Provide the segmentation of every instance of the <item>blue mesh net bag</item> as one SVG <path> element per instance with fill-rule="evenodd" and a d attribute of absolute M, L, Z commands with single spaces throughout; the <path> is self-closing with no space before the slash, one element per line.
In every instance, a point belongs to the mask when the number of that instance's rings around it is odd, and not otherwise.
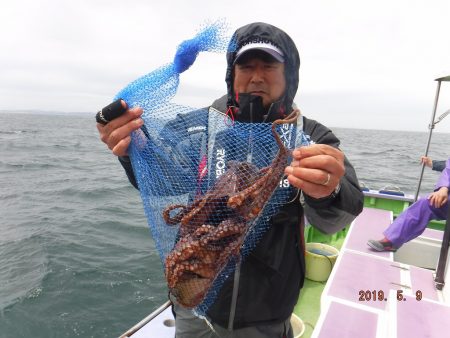
<path fill-rule="evenodd" d="M 216 297 L 223 283 L 234 271 L 236 264 L 242 261 L 255 246 L 269 226 L 269 221 L 283 203 L 288 202 L 293 189 L 282 189 L 284 169 L 288 162 L 291 148 L 304 142 L 301 133 L 297 133 L 296 122 L 300 112 L 296 111 L 285 119 L 269 123 L 242 123 L 233 121 L 228 115 L 213 109 L 196 109 L 172 103 L 179 81 L 179 74 L 188 69 L 200 51 L 224 52 L 233 46 L 225 37 L 225 23 L 218 22 L 205 27 L 192 39 L 182 42 L 178 47 L 174 61 L 138 79 L 119 92 L 115 97 L 124 99 L 130 107 L 139 106 L 143 108 L 144 128 L 133 133 L 129 152 L 150 229 L 162 262 L 169 290 L 183 306 L 194 309 L 197 314 L 204 315 Z"/>

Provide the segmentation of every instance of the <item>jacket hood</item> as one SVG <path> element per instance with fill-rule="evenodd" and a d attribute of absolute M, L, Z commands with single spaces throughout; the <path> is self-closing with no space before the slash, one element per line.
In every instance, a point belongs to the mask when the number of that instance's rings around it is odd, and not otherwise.
<path fill-rule="evenodd" d="M 300 60 L 298 51 L 293 41 L 290 36 L 280 29 L 270 24 L 259 22 L 255 22 L 242 27 L 236 30 L 231 39 L 228 47 L 227 58 L 227 67 L 225 80 L 227 85 L 227 106 L 236 106 L 235 98 L 235 94 L 233 90 L 233 69 L 237 51 L 244 45 L 251 42 L 269 42 L 279 48 L 284 53 L 285 63 L 286 91 L 282 100 L 282 105 L 285 111 L 290 111 L 293 104 L 293 101 L 298 88 Z"/>

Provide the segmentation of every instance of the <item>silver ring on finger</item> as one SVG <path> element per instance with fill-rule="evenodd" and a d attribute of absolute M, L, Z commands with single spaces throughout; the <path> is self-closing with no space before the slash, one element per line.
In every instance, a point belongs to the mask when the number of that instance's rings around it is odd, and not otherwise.
<path fill-rule="evenodd" d="M 321 185 L 326 186 L 329 184 L 331 177 L 330 173 L 327 173 L 327 178 L 325 182 L 321 183 Z"/>

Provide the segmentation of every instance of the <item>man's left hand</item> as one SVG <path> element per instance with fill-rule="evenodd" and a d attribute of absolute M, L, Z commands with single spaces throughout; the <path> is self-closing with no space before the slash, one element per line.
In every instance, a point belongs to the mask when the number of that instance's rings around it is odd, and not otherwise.
<path fill-rule="evenodd" d="M 290 166 L 286 167 L 285 172 L 290 184 L 300 189 L 309 196 L 317 199 L 329 196 L 333 193 L 340 182 L 340 180 L 345 173 L 344 160 L 344 154 L 338 149 L 328 145 L 322 144 L 316 144 L 297 148 L 293 152 L 293 160 Z"/>
<path fill-rule="evenodd" d="M 447 187 L 443 186 L 445 187 L 438 188 L 440 189 L 432 193 L 428 196 L 429 202 L 430 200 L 430 205 L 436 208 L 439 208 L 446 203 L 447 203 L 448 199 L 448 195 L 449 191 Z"/>

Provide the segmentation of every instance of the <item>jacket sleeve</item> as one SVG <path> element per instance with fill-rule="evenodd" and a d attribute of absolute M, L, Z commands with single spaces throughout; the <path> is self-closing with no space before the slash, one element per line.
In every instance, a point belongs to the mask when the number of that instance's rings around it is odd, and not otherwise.
<path fill-rule="evenodd" d="M 347 158 L 344 158 L 345 173 L 340 182 L 341 187 L 338 193 L 323 198 L 317 199 L 304 195 L 304 204 L 305 214 L 309 222 L 315 227 L 325 233 L 329 234 L 334 233 L 342 229 L 347 225 L 350 224 L 363 209 L 364 197 L 359 185 L 355 170 Z M 339 139 L 326 127 L 315 121 L 304 118 L 304 130 L 305 134 L 309 135 L 312 141 L 316 143 L 325 144 L 338 148 L 340 143 Z"/>
<path fill-rule="evenodd" d="M 445 169 L 446 165 L 446 161 L 444 161 L 432 160 L 432 170 L 436 171 L 440 171 L 441 172 Z"/>
<path fill-rule="evenodd" d="M 127 156 L 119 156 L 118 159 L 120 163 L 124 169 L 130 183 L 137 189 L 139 189 L 137 184 L 136 180 L 132 167 L 130 158 Z"/>
<path fill-rule="evenodd" d="M 445 163 L 445 168 L 443 169 L 441 174 L 435 186 L 435 191 L 442 187 L 446 187 L 450 188 L 450 159 L 448 159 Z"/>
<path fill-rule="evenodd" d="M 199 110 L 190 112 L 186 114 L 178 114 L 175 119 L 167 122 L 167 123 L 157 136 L 152 136 L 143 125 L 142 129 L 147 139 L 146 146 L 152 157 L 151 159 L 144 158 L 145 162 L 151 160 L 152 169 L 156 175 L 157 171 L 161 173 L 160 177 L 164 177 L 165 181 L 165 186 L 164 190 L 166 195 L 175 195 L 187 192 L 192 190 L 196 183 L 196 175 L 200 157 L 199 153 L 202 148 L 202 140 L 205 134 L 204 120 L 205 110 Z M 119 161 L 124 169 L 131 184 L 137 189 L 139 189 L 139 180 L 137 180 L 129 156 L 119 157 Z M 189 132 L 190 127 L 199 128 L 199 125 L 204 128 L 198 132 Z M 147 185 L 152 194 L 158 195 L 162 192 L 152 190 L 151 185 Z M 184 184 L 180 185 L 179 177 L 182 177 Z"/>

